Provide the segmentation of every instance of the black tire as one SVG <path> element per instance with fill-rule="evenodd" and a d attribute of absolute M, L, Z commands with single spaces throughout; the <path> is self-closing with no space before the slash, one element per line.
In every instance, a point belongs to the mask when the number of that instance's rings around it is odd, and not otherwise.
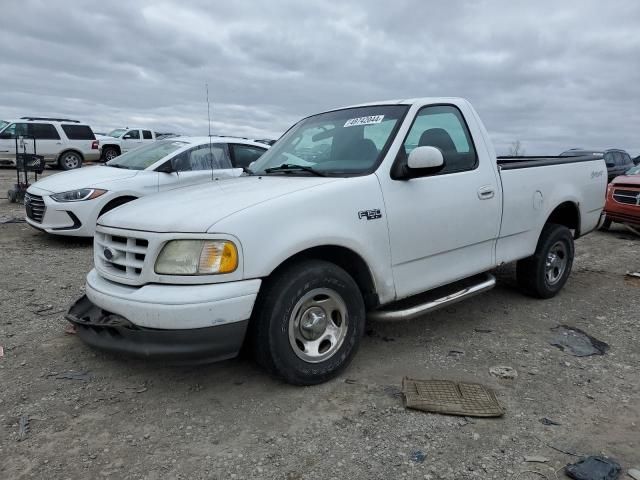
<path fill-rule="evenodd" d="M 102 161 L 105 162 L 109 161 L 118 156 L 119 156 L 119 153 L 117 149 L 113 147 L 105 147 L 102 152 Z"/>
<path fill-rule="evenodd" d="M 293 385 L 313 385 L 327 381 L 347 367 L 358 349 L 364 331 L 366 314 L 363 298 L 357 284 L 349 274 L 333 263 L 317 260 L 306 260 L 287 267 L 266 282 L 259 296 L 251 323 L 250 341 L 255 358 L 260 365 L 272 374 Z M 335 328 L 342 332 L 338 337 L 343 339 L 334 343 L 322 338 Z M 321 329 L 325 325 L 324 333 L 304 329 L 301 324 L 306 321 L 309 329 Z M 318 343 L 317 349 L 307 347 L 303 342 Z M 319 338 L 302 338 L 305 332 L 313 337 L 317 334 Z M 312 361 L 308 361 L 300 356 L 314 357 Z M 317 318 L 324 319 L 317 325 L 313 323 Z M 320 312 L 319 317 L 313 318 L 313 312 Z M 331 355 L 323 360 L 321 355 Z M 289 337 L 301 337 L 300 341 Z M 344 313 L 343 319 L 340 307 Z"/>
<path fill-rule="evenodd" d="M 61 154 L 59 158 L 58 163 L 60 168 L 65 171 L 74 169 L 81 168 L 82 164 L 82 157 L 79 153 L 72 151 L 66 151 Z"/>
<path fill-rule="evenodd" d="M 605 216 L 599 228 L 599 230 L 604 231 L 608 231 L 610 228 L 612 224 L 612 220 L 609 218 Z"/>
<path fill-rule="evenodd" d="M 570 274 L 574 256 L 574 246 L 573 237 L 570 230 L 566 226 L 555 224 L 545 224 L 539 239 L 535 253 L 530 257 L 517 262 L 516 274 L 518 283 L 525 293 L 532 296 L 545 299 L 555 296 L 565 284 Z M 552 262 L 546 264 L 552 251 L 556 254 Z M 561 258 L 565 267 L 561 270 L 559 264 L 557 258 Z M 559 254 L 563 251 L 563 255 Z"/>

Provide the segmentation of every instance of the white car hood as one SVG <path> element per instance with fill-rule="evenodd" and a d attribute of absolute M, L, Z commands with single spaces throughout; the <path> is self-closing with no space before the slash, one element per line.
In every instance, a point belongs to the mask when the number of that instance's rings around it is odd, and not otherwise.
<path fill-rule="evenodd" d="M 92 166 L 59 173 L 44 178 L 35 183 L 34 186 L 43 190 L 54 193 L 58 193 L 82 188 L 97 187 L 105 182 L 133 177 L 140 171 L 116 168 L 105 166 Z"/>
<path fill-rule="evenodd" d="M 205 233 L 213 225 L 220 220 L 239 211 L 269 200 L 298 191 L 336 181 L 337 178 L 272 176 L 244 176 L 239 178 L 175 189 L 168 192 L 145 197 L 124 205 L 100 217 L 98 224 L 110 227 L 144 231 L 160 232 Z"/>

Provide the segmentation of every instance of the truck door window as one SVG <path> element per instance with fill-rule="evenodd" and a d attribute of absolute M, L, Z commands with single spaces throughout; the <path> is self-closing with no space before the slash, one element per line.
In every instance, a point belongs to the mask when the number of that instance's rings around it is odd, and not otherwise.
<path fill-rule="evenodd" d="M 431 106 L 422 108 L 418 113 L 404 143 L 404 148 L 407 156 L 415 148 L 419 146 L 432 146 L 441 150 L 445 161 L 445 166 L 437 175 L 470 170 L 477 167 L 477 155 L 469 132 L 461 113 L 455 106 L 443 106 Z"/>
<path fill-rule="evenodd" d="M 148 130 L 144 130 L 142 131 L 143 135 L 143 139 L 153 139 L 152 132 Z"/>
<path fill-rule="evenodd" d="M 138 130 L 131 130 L 125 134 L 123 138 L 124 139 L 136 139 L 136 140 L 140 138 L 140 134 Z"/>

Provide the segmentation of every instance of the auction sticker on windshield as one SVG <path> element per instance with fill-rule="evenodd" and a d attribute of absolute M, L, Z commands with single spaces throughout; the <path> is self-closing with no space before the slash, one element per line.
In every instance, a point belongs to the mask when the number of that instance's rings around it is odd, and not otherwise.
<path fill-rule="evenodd" d="M 384 118 L 384 115 L 375 115 L 373 116 L 369 116 L 354 118 L 347 120 L 343 127 L 357 126 L 362 125 L 367 125 L 381 123 Z"/>

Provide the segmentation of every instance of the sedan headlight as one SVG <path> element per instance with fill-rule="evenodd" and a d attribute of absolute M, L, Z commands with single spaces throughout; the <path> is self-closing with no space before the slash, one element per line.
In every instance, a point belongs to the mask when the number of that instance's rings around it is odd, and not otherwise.
<path fill-rule="evenodd" d="M 234 243 L 226 240 L 174 240 L 168 242 L 163 248 L 155 263 L 155 272 L 159 274 L 178 275 L 205 275 L 231 273 L 238 267 L 238 252 Z"/>
<path fill-rule="evenodd" d="M 106 193 L 107 190 L 87 188 L 58 193 L 50 196 L 52 199 L 58 202 L 74 202 L 79 201 L 90 200 L 98 197 Z"/>

